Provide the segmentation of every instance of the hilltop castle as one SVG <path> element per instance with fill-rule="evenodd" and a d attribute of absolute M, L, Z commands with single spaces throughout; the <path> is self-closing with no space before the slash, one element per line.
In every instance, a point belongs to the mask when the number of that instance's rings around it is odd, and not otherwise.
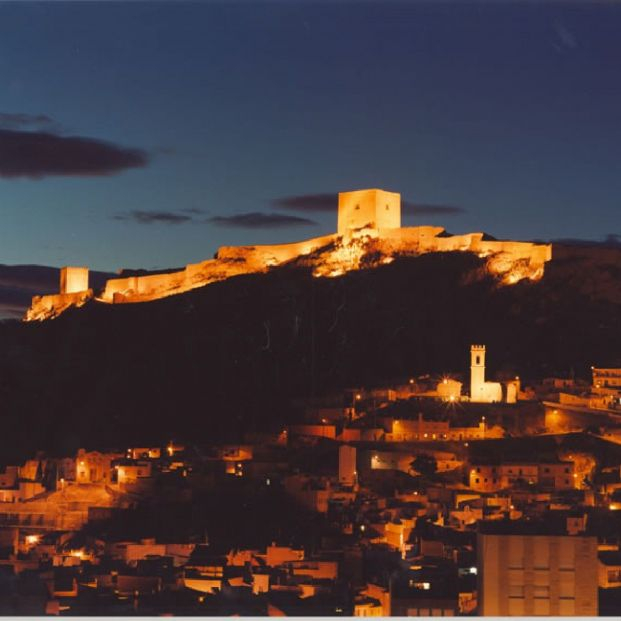
<path fill-rule="evenodd" d="M 441 226 L 401 227 L 400 194 L 379 189 L 369 189 L 339 193 L 337 233 L 290 244 L 231 247 L 220 247 L 214 259 L 188 265 L 178 272 L 110 279 L 102 291 L 95 293 L 88 285 L 88 269 L 84 267 L 65 267 L 61 269 L 60 293 L 52 295 L 35 296 L 25 316 L 24 321 L 41 320 L 55 317 L 71 306 L 81 306 L 91 299 L 108 304 L 146 302 L 181 293 L 238 275 L 259 272 L 298 259 L 304 259 L 313 269 L 313 275 L 320 277 L 335 277 L 364 265 L 364 257 L 372 254 L 378 258 L 377 263 L 389 263 L 398 255 L 417 255 L 430 252 L 469 251 L 487 259 L 487 269 L 508 285 L 524 279 L 538 280 L 543 275 L 544 264 L 551 259 L 552 245 L 486 239 L 483 232 L 449 236 Z"/>

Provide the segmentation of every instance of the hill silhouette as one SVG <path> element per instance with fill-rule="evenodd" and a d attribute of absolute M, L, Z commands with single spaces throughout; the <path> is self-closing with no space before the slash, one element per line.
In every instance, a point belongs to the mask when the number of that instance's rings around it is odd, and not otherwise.
<path fill-rule="evenodd" d="M 239 439 L 245 430 L 279 426 L 295 417 L 292 400 L 358 385 L 379 385 L 382 381 L 424 373 L 467 372 L 471 342 L 488 345 L 488 375 L 507 370 L 527 379 L 551 374 L 589 376 L 590 365 L 621 366 L 621 250 L 557 245 L 542 280 L 501 287 L 484 269 L 484 261 L 469 253 L 436 253 L 398 259 L 388 265 L 348 273 L 338 278 L 314 278 L 304 264 L 293 264 L 262 274 L 240 276 L 177 296 L 143 304 L 107 305 L 93 302 L 44 323 L 0 323 L 0 409 L 3 421 L 2 461 L 18 460 L 38 449 L 69 455 L 78 447 L 97 448 L 166 442 L 171 439 L 192 442 Z"/>

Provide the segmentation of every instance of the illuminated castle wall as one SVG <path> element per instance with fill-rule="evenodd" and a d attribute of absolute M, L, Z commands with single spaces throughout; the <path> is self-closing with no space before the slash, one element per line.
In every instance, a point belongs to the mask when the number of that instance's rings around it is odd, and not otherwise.
<path fill-rule="evenodd" d="M 105 303 L 146 302 L 181 293 L 238 275 L 261 272 L 296 259 L 305 259 L 317 277 L 334 277 L 362 266 L 365 255 L 372 253 L 380 257 L 378 263 L 389 263 L 398 255 L 417 255 L 430 252 L 469 251 L 487 259 L 487 268 L 505 284 L 512 284 L 523 279 L 537 280 L 542 277 L 545 263 L 551 260 L 552 245 L 524 242 L 485 240 L 483 233 L 447 236 L 443 228 L 433 226 L 401 227 L 400 194 L 377 189 L 339 193 L 338 233 L 289 244 L 231 247 L 221 247 L 216 254 L 217 258 L 186 266 L 181 272 L 111 279 L 97 296 L 88 287 L 88 268 L 62 268 L 60 294 L 34 297 L 25 317 L 26 321 L 50 319 L 72 306 L 80 306 L 92 299 Z"/>

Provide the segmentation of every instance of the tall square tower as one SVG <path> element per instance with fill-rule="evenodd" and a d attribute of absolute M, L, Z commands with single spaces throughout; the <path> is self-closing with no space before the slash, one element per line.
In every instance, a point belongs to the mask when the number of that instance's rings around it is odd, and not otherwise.
<path fill-rule="evenodd" d="M 67 266 L 60 269 L 60 294 L 67 294 L 80 292 L 88 290 L 89 271 L 87 267 L 71 267 Z"/>
<path fill-rule="evenodd" d="M 339 193 L 338 218 L 338 234 L 343 235 L 353 230 L 364 228 L 379 229 L 393 229 L 401 227 L 400 194 L 379 189 L 366 189 Z"/>

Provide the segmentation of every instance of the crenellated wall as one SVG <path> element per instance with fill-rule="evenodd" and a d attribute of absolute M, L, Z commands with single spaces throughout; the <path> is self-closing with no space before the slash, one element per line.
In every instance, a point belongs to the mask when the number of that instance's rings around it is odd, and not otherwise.
<path fill-rule="evenodd" d="M 216 260 L 242 261 L 252 271 L 258 271 L 290 261 L 302 256 L 308 255 L 337 241 L 338 236 L 334 234 L 288 244 L 232 247 L 221 247 L 216 254 Z"/>
<path fill-rule="evenodd" d="M 182 271 L 172 273 L 129 277 L 109 280 L 98 300 L 109 303 L 145 302 L 181 293 L 237 275 L 257 271 L 249 268 L 245 261 L 212 259 L 196 264 L 189 264 Z"/>

